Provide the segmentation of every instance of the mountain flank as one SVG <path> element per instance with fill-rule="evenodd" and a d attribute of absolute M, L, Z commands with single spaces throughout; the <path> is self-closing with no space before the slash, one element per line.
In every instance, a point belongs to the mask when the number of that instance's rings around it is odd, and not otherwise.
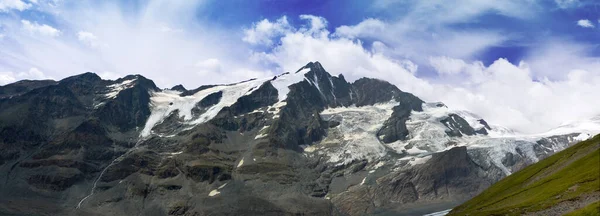
<path fill-rule="evenodd" d="M 569 215 L 600 215 L 600 134 L 593 138 L 579 143 L 519 171 L 503 179 L 472 199 L 452 210 L 449 215 L 561 215 L 569 213 Z"/>

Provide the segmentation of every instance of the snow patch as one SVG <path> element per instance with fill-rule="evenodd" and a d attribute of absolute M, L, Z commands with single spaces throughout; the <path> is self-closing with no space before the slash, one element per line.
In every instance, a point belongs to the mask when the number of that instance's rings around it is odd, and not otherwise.
<path fill-rule="evenodd" d="M 221 193 L 216 189 L 211 191 L 210 191 L 208 195 L 208 196 L 212 197 L 217 195 Z"/>
<path fill-rule="evenodd" d="M 392 102 L 377 104 L 370 106 L 354 107 L 356 106 L 345 107 L 329 108 L 320 113 L 323 119 L 330 120 L 334 120 L 340 122 L 339 126 L 329 129 L 328 135 L 318 144 L 306 148 L 304 152 L 312 152 L 318 149 L 324 150 L 324 153 L 329 156 L 329 162 L 340 164 L 345 164 L 355 160 L 366 159 L 370 161 L 382 157 L 387 153 L 384 145 L 377 139 L 376 134 L 383 124 L 392 114 L 392 108 L 399 104 L 394 101 Z"/>
<path fill-rule="evenodd" d="M 485 127 L 486 126 L 482 124 L 478 121 L 482 118 L 470 112 L 462 110 L 455 110 L 451 112 L 453 112 L 457 115 L 464 119 L 474 130 L 479 130 Z"/>
<path fill-rule="evenodd" d="M 483 153 L 487 155 L 489 159 L 494 165 L 502 170 L 506 175 L 510 175 L 512 173 L 511 170 L 502 163 L 502 159 L 506 156 L 507 152 L 515 155 L 522 154 L 526 157 L 536 163 L 539 160 L 536 155 L 533 148 L 536 142 L 531 142 L 523 140 L 518 140 L 506 138 L 491 138 L 489 139 L 482 139 L 473 141 L 469 143 L 468 148 L 473 149 L 480 149 Z M 516 152 L 518 148 L 521 152 Z"/>
<path fill-rule="evenodd" d="M 420 149 L 419 149 L 415 146 L 411 147 L 413 148 L 407 149 L 406 148 L 406 152 L 409 154 L 414 155 L 419 154 L 428 153 L 428 151 Z"/>
<path fill-rule="evenodd" d="M 120 92 L 121 91 L 132 87 L 136 84 L 133 82 L 137 80 L 137 78 L 135 78 L 133 79 L 123 81 L 120 83 L 118 83 L 107 86 L 110 91 L 104 95 L 106 96 L 104 97 L 111 99 L 116 98 L 116 97 Z"/>
<path fill-rule="evenodd" d="M 105 102 L 101 102 L 96 104 L 95 104 L 93 108 L 93 109 L 97 109 L 105 104 Z"/>
<path fill-rule="evenodd" d="M 213 190 L 209 192 L 208 196 L 212 197 L 217 195 L 221 193 L 220 192 L 219 190 L 223 188 L 228 184 L 226 183 L 220 186 L 216 189 Z"/>
<path fill-rule="evenodd" d="M 581 141 L 583 141 L 588 139 L 592 136 L 590 134 L 584 133 L 580 133 L 578 136 L 574 137 L 574 140 Z"/>
<path fill-rule="evenodd" d="M 381 167 L 385 165 L 385 162 L 381 161 L 379 162 L 373 166 L 373 170 L 374 168 L 375 170 L 380 168 Z"/>
<path fill-rule="evenodd" d="M 261 139 L 268 136 L 268 134 L 266 133 L 262 133 L 257 135 L 256 135 L 254 139 Z"/>
<path fill-rule="evenodd" d="M 409 134 L 406 141 L 397 141 L 386 145 L 400 153 L 408 149 L 413 154 L 418 154 L 424 151 L 431 152 L 437 152 L 445 150 L 447 148 L 447 144 L 451 142 L 453 139 L 446 134 L 447 127 L 439 121 L 448 117 L 450 113 L 447 107 L 444 106 L 440 107 L 436 106 L 438 103 L 423 104 L 423 111 L 421 112 L 412 111 L 409 119 L 406 124 Z M 413 146 L 409 148 L 406 148 L 409 144 Z"/>
<path fill-rule="evenodd" d="M 241 167 L 244 163 L 244 159 L 242 158 L 239 163 L 238 162 L 237 168 Z"/>
<path fill-rule="evenodd" d="M 211 88 L 205 89 L 189 96 L 180 96 L 179 91 L 166 90 L 159 92 L 153 92 L 151 99 L 151 113 L 140 135 L 142 137 L 146 137 L 152 134 L 152 128 L 161 123 L 170 115 L 177 110 L 179 117 L 183 119 L 184 123 L 188 126 L 187 129 L 191 129 L 194 126 L 208 121 L 213 118 L 225 107 L 230 106 L 236 102 L 238 98 L 253 92 L 267 80 L 252 80 L 240 83 L 229 85 L 216 86 Z M 207 109 L 204 113 L 197 117 L 192 115 L 192 110 L 196 104 L 209 95 L 221 91 L 223 96 L 218 103 Z"/>
<path fill-rule="evenodd" d="M 179 152 L 168 153 L 168 157 L 170 158 L 183 153 L 183 151 L 179 151 Z"/>
<path fill-rule="evenodd" d="M 295 73 L 288 73 L 280 75 L 274 78 L 276 79 L 270 82 L 277 89 L 279 102 L 280 101 L 282 101 L 286 99 L 289 92 L 289 86 L 296 83 L 303 81 L 305 78 L 305 74 L 310 71 L 310 68 L 302 68 L 302 69 Z"/>
<path fill-rule="evenodd" d="M 270 126 L 271 125 L 267 125 L 260 129 L 258 135 L 255 136 L 255 139 L 260 139 L 268 136 L 268 132 L 267 130 Z"/>
<path fill-rule="evenodd" d="M 311 153 L 319 149 L 315 146 L 308 146 L 302 150 L 304 150 L 304 152 L 306 152 Z"/>
<path fill-rule="evenodd" d="M 320 88 L 318 84 L 319 84 L 317 75 L 316 74 L 315 72 L 313 75 L 314 81 L 312 81 L 308 80 L 313 84 L 313 87 L 314 85 L 323 97 L 324 95 Z"/>

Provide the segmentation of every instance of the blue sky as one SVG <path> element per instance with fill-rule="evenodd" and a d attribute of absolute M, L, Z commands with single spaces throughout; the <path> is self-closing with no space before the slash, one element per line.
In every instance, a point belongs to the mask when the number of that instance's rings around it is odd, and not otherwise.
<path fill-rule="evenodd" d="M 23 79 L 58 79 L 88 71 L 94 72 L 106 79 L 114 79 L 130 74 L 141 74 L 152 79 L 161 87 L 169 87 L 180 83 L 189 88 L 209 83 L 228 83 L 295 70 L 310 61 L 320 61 L 331 74 L 343 74 L 351 81 L 365 76 L 384 79 L 428 101 L 443 101 L 451 107 L 472 111 L 493 122 L 523 131 L 532 132 L 548 129 L 569 121 L 591 118 L 600 114 L 594 107 L 600 106 L 596 98 L 600 83 L 600 2 L 592 0 L 456 0 L 452 1 L 432 0 L 384 0 L 362 1 L 336 0 L 325 1 L 287 0 L 198 0 L 95 1 L 81 0 L 0 0 L 0 85 Z M 578 112 L 572 112 L 573 106 L 578 107 Z"/>

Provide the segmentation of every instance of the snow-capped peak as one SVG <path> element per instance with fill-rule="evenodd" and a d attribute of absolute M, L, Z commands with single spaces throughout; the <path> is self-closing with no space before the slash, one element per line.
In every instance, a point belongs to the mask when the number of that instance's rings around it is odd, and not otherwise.
<path fill-rule="evenodd" d="M 295 73 L 285 73 L 281 75 L 275 77 L 271 82 L 272 85 L 277 89 L 278 95 L 278 100 L 280 101 L 284 101 L 287 97 L 288 92 L 289 94 L 289 86 L 296 83 L 303 81 L 305 78 L 305 74 L 311 70 L 310 68 L 305 66 L 299 70 Z"/>
<path fill-rule="evenodd" d="M 212 87 L 199 91 L 192 95 L 186 96 L 182 96 L 180 91 L 166 90 L 156 92 L 152 92 L 151 103 L 151 113 L 140 135 L 142 137 L 148 137 L 152 132 L 152 128 L 161 123 L 174 112 L 178 110 L 178 117 L 183 119 L 183 123 L 190 129 L 194 126 L 208 121 L 215 117 L 223 108 L 233 105 L 240 97 L 250 94 L 266 82 L 270 82 L 278 92 L 278 104 L 283 104 L 290 90 L 289 87 L 294 84 L 303 81 L 307 72 L 311 71 L 310 67 L 306 66 L 294 73 L 284 73 L 272 78 L 254 79 L 243 82 L 227 85 L 220 85 Z M 222 92 L 222 97 L 218 103 L 210 107 L 203 113 L 195 118 L 192 114 L 192 109 L 203 99 L 212 94 L 218 92 Z M 115 85 L 115 87 L 126 86 L 126 81 L 119 85 Z"/>

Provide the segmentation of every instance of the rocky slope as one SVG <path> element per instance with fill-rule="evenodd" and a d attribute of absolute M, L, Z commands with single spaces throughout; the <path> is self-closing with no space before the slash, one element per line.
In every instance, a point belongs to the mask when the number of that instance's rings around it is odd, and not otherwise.
<path fill-rule="evenodd" d="M 417 97 L 381 80 L 364 78 L 349 83 L 342 75 L 332 76 L 317 62 L 308 64 L 299 70 L 263 79 L 255 79 L 227 85 L 210 85 L 188 90 L 182 86 L 161 90 L 151 81 L 138 74 L 115 80 L 103 80 L 91 72 L 56 81 L 24 81 L 0 87 L 0 173 L 0 214 L 17 215 L 249 215 L 290 215 L 294 214 L 333 215 L 396 214 L 428 206 L 433 210 L 446 209 L 474 196 L 500 179 L 597 132 L 594 127 L 575 127 L 533 136 L 518 135 L 507 129 L 490 124 L 468 112 L 453 110 L 440 103 L 426 103 Z"/>
<path fill-rule="evenodd" d="M 576 215 L 596 215 L 600 214 L 600 170 L 600 134 L 592 139 L 579 143 L 526 168 L 519 171 L 493 185 L 479 195 L 451 211 L 449 215 L 562 215 L 572 212 Z"/>

